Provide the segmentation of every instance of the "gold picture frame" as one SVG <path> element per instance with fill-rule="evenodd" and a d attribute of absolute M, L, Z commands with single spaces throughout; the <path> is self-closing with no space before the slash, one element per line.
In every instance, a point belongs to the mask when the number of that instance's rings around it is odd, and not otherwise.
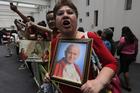
<path fill-rule="evenodd" d="M 82 86 L 82 84 L 83 84 L 87 81 L 89 72 L 90 61 L 91 53 L 91 48 L 92 40 L 90 39 L 62 39 L 58 41 L 57 46 L 55 51 L 55 55 L 51 63 L 53 64 L 50 75 L 51 79 L 63 84 L 74 87 L 78 88 Z"/>

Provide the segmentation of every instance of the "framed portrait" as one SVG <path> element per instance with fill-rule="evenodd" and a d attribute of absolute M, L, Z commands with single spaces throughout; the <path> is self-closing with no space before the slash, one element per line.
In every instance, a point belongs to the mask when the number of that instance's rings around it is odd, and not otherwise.
<path fill-rule="evenodd" d="M 41 85 L 43 82 L 44 77 L 47 71 L 49 71 L 50 55 L 50 41 L 45 41 L 29 40 L 20 40 L 19 49 L 19 59 L 21 60 L 25 60 L 25 62 L 28 68 L 28 65 L 29 67 L 30 65 L 34 75 L 34 79 L 37 85 L 40 86 L 41 86 Z"/>
<path fill-rule="evenodd" d="M 79 88 L 86 82 L 88 78 L 90 62 L 91 52 L 91 48 L 92 40 L 90 39 L 76 39 L 66 40 L 62 39 L 58 41 L 57 46 L 55 50 L 55 55 L 52 60 L 52 64 L 53 64 L 50 75 L 51 79 L 63 84 L 65 84 L 69 86 L 73 86 L 74 87 Z"/>
<path fill-rule="evenodd" d="M 50 60 L 50 41 L 44 41 L 30 40 L 20 40 L 19 49 L 19 54 L 22 59 L 23 57 L 25 61 L 36 62 L 49 62 Z"/>

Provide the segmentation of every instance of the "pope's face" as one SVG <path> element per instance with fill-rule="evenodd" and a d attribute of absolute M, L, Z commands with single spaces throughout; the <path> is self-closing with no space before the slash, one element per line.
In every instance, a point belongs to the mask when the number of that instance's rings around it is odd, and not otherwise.
<path fill-rule="evenodd" d="M 71 35 L 74 33 L 75 33 L 77 26 L 77 18 L 75 13 L 70 7 L 66 6 L 63 6 L 57 11 L 56 16 L 56 26 L 60 31 L 62 34 Z"/>
<path fill-rule="evenodd" d="M 70 64 L 74 63 L 77 59 L 79 56 L 80 52 L 79 47 L 75 46 L 71 46 L 69 49 L 69 50 L 66 51 L 66 61 Z"/>

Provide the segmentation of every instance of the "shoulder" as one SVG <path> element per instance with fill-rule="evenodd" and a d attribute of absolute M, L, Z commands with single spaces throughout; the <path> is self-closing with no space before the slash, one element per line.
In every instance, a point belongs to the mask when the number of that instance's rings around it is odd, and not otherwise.
<path fill-rule="evenodd" d="M 88 31 L 90 32 L 87 32 L 88 37 L 91 38 L 97 38 L 101 39 L 101 37 L 100 37 L 95 33 L 97 32 L 92 31 L 94 32 Z"/>
<path fill-rule="evenodd" d="M 93 39 L 94 43 L 96 42 L 97 43 L 101 43 L 102 41 L 101 37 L 100 37 L 95 33 L 97 32 L 87 32 L 87 34 L 88 38 L 89 38 Z"/>

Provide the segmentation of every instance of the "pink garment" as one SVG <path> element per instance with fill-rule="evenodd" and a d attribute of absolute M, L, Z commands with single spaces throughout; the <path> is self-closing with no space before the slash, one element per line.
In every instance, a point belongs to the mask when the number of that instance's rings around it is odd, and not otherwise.
<path fill-rule="evenodd" d="M 121 86 L 120 81 L 120 80 L 118 76 L 116 74 L 115 76 L 112 80 L 110 86 L 111 84 L 111 87 L 112 93 L 121 93 L 121 89 L 120 84 Z"/>
<path fill-rule="evenodd" d="M 135 54 L 136 43 L 131 44 L 127 44 L 125 40 L 125 37 L 121 37 L 120 39 L 119 46 L 123 46 L 122 50 L 121 51 L 122 54 Z"/>

